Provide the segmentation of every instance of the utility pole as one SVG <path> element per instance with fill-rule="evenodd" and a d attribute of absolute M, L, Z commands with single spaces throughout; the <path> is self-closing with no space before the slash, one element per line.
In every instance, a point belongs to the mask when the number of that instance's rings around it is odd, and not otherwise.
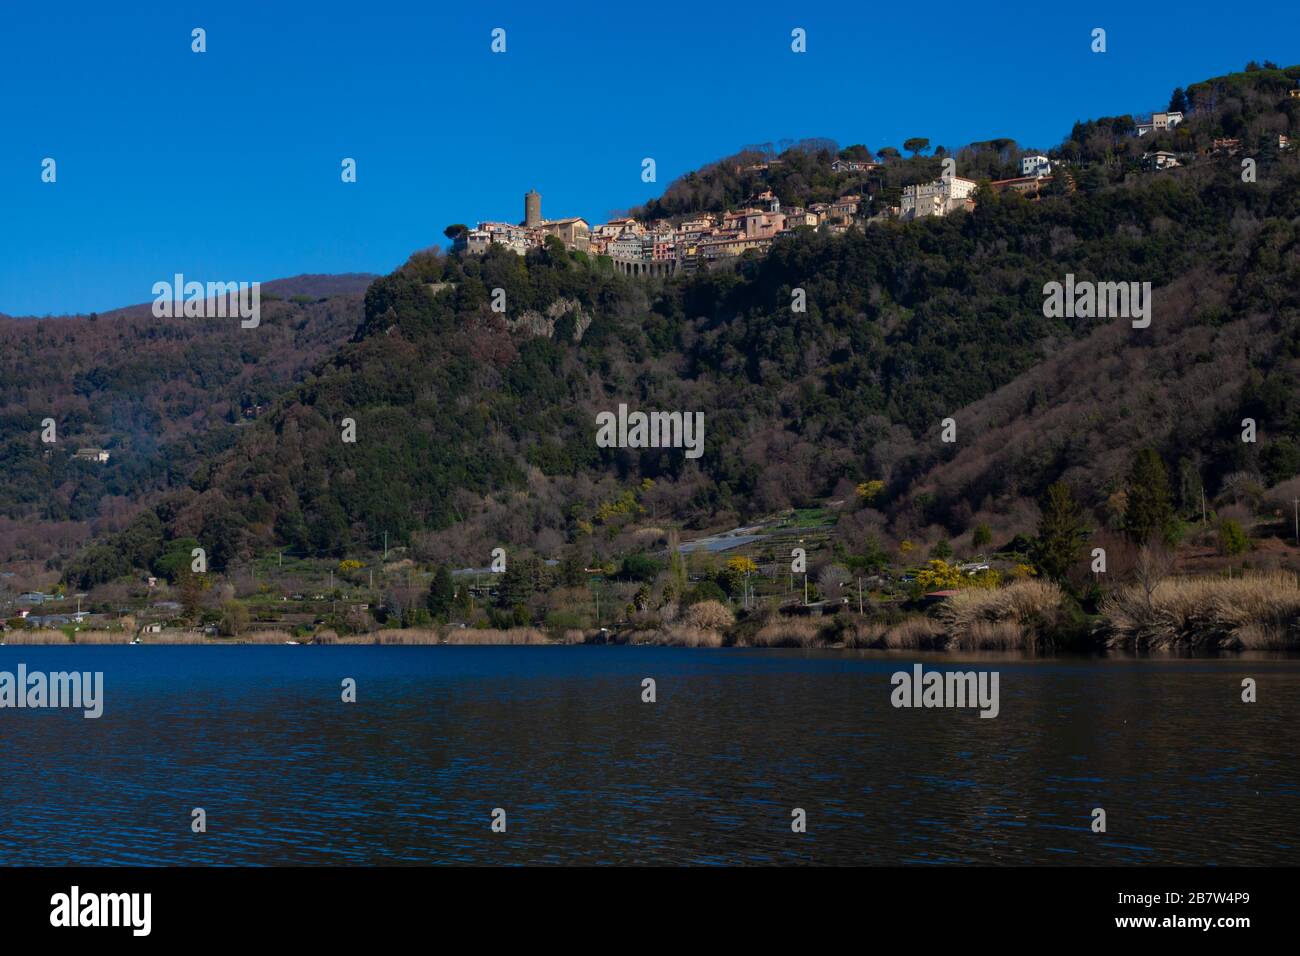
<path fill-rule="evenodd" d="M 1204 488 L 1202 485 L 1201 490 L 1201 505 L 1203 528 L 1206 523 L 1206 512 L 1204 492 Z"/>
<path fill-rule="evenodd" d="M 1300 496 L 1293 499 L 1293 509 L 1295 517 L 1295 533 L 1297 546 L 1300 547 Z"/>
<path fill-rule="evenodd" d="M 806 571 L 804 574 L 804 605 L 807 606 L 809 602 L 808 597 L 808 579 Z"/>
<path fill-rule="evenodd" d="M 388 534 L 386 531 L 383 533 L 384 539 L 384 550 L 383 557 L 386 562 L 388 553 L 387 538 L 388 540 Z"/>
<path fill-rule="evenodd" d="M 860 576 L 857 581 L 858 585 L 859 611 L 860 617 L 863 613 L 863 603 L 862 580 Z"/>

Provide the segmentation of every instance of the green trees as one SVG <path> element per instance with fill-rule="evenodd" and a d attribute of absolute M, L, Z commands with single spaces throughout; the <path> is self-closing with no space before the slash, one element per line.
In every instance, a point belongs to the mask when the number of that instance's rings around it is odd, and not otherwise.
<path fill-rule="evenodd" d="M 1249 547 L 1249 541 L 1245 532 L 1238 523 L 1230 519 L 1225 519 L 1219 524 L 1218 535 L 1218 545 L 1221 553 L 1232 556 L 1244 553 Z"/>
<path fill-rule="evenodd" d="M 538 558 L 529 555 L 511 559 L 502 578 L 498 591 L 498 600 L 503 609 L 517 609 L 523 606 L 540 590 L 544 590 L 549 584 L 545 567 Z"/>
<path fill-rule="evenodd" d="M 1082 513 L 1068 485 L 1062 482 L 1056 482 L 1049 486 L 1042 502 L 1038 534 L 1032 552 L 1033 561 L 1045 574 L 1058 583 L 1064 581 L 1068 572 L 1078 559 L 1084 537 L 1085 529 Z"/>
<path fill-rule="evenodd" d="M 646 554 L 633 553 L 624 557 L 618 576 L 624 580 L 644 582 L 653 581 L 662 568 L 658 561 Z"/>
<path fill-rule="evenodd" d="M 561 556 L 558 570 L 559 582 L 566 587 L 577 587 L 582 585 L 586 578 L 585 569 L 586 565 L 583 559 L 581 548 L 575 543 L 566 547 Z"/>
<path fill-rule="evenodd" d="M 1171 501 L 1171 492 L 1166 468 L 1160 456 L 1152 449 L 1146 448 L 1136 454 L 1125 485 L 1125 507 L 1123 525 L 1126 533 L 1137 545 L 1147 544 L 1155 537 L 1169 544 L 1173 544 L 1177 536 L 1177 525 Z"/>
<path fill-rule="evenodd" d="M 219 633 L 223 636 L 232 637 L 237 636 L 247 628 L 250 618 L 249 611 L 243 602 L 232 599 L 223 603 L 219 623 Z"/>
<path fill-rule="evenodd" d="M 450 572 L 446 566 L 440 564 L 434 573 L 426 599 L 426 607 L 432 616 L 439 619 L 445 619 L 451 608 L 455 597 L 455 588 Z"/>

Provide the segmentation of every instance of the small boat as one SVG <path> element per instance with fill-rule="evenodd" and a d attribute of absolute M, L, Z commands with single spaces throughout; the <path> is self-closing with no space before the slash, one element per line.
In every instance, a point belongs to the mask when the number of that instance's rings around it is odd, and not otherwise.
<path fill-rule="evenodd" d="M 287 645 L 299 645 L 300 643 L 301 642 L 290 640 L 283 642 Z"/>

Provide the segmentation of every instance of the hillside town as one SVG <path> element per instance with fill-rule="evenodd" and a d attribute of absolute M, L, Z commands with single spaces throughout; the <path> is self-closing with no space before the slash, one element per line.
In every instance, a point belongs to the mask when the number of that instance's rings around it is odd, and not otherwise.
<path fill-rule="evenodd" d="M 822 229 L 833 234 L 846 232 L 854 223 L 890 219 L 902 221 L 945 216 L 957 210 L 973 210 L 978 181 L 954 175 L 944 175 L 931 181 L 904 186 L 897 205 L 876 205 L 872 197 L 850 191 L 832 202 L 814 202 L 806 206 L 786 206 L 771 189 L 760 190 L 741 208 L 716 214 L 706 213 L 674 223 L 668 220 L 645 221 L 625 216 L 594 226 L 581 217 L 543 218 L 540 194 L 533 189 L 524 195 L 524 220 L 518 224 L 485 220 L 455 236 L 453 250 L 458 252 L 482 255 L 493 242 L 522 255 L 554 236 L 570 249 L 610 259 L 616 271 L 631 275 L 668 275 L 694 272 L 703 264 L 740 256 L 750 251 L 765 253 L 778 235 L 800 228 Z M 1047 156 L 1034 153 L 1021 158 L 1021 176 L 988 183 L 997 192 L 1012 190 L 1036 199 L 1053 177 L 1053 165 Z M 874 173 L 884 168 L 882 163 L 837 158 L 830 166 L 832 173 Z M 777 159 L 744 167 L 744 172 L 762 172 L 782 161 Z"/>
<path fill-rule="evenodd" d="M 832 234 L 843 233 L 855 224 L 891 220 L 905 222 L 975 209 L 980 181 L 946 173 L 932 180 L 903 186 L 887 203 L 863 190 L 864 176 L 879 187 L 886 164 L 842 154 L 828 164 L 833 174 L 859 174 L 856 187 L 832 201 L 786 206 L 770 187 L 756 192 L 739 208 L 684 217 L 644 220 L 622 216 L 594 226 L 582 217 L 543 218 L 540 193 L 529 189 L 524 198 L 524 218 L 520 223 L 481 221 L 473 228 L 462 227 L 453 238 L 453 252 L 482 255 L 494 243 L 522 255 L 555 237 L 568 249 L 608 259 L 615 271 L 632 276 L 664 276 L 693 273 L 710 264 L 750 253 L 765 254 L 778 236 L 802 228 L 818 229 Z M 1019 156 L 1019 176 L 983 181 L 993 193 L 1015 192 L 1035 202 L 1059 176 L 1060 192 L 1074 192 L 1076 164 L 1032 151 Z M 1140 169 L 1147 172 L 1169 170 L 1196 159 L 1237 155 L 1241 150 L 1240 139 L 1221 138 L 1195 155 L 1154 148 L 1141 153 Z M 1181 110 L 1157 111 L 1129 128 L 1132 140 L 1153 140 L 1178 128 L 1187 118 Z M 736 165 L 734 172 L 763 176 L 784 162 L 774 156 L 763 161 Z M 1291 150 L 1292 143 L 1286 134 L 1277 134 L 1276 150 Z"/>
<path fill-rule="evenodd" d="M 707 213 L 675 223 L 666 220 L 643 222 L 629 216 L 592 227 L 583 217 L 542 218 L 540 193 L 530 190 L 525 196 L 525 218 L 520 224 L 486 221 L 460 233 L 454 240 L 453 251 L 482 255 L 493 242 L 522 255 L 554 236 L 568 248 L 594 256 L 608 257 L 616 271 L 629 275 L 660 276 L 696 272 L 702 264 L 740 256 L 750 251 L 765 253 L 777 236 L 802 227 L 821 228 L 833 234 L 845 232 L 855 223 L 878 218 L 896 218 L 905 221 L 928 216 L 944 216 L 957 209 L 974 209 L 977 181 L 953 176 L 903 188 L 900 205 L 885 207 L 873 214 L 871 198 L 852 192 L 830 202 L 811 203 L 807 207 L 787 206 L 769 189 L 756 193 L 744 207 L 719 214 Z M 993 183 L 994 188 L 1038 189 L 1040 179 L 1050 178 L 1048 158 L 1039 156 L 1025 177 Z M 880 163 L 835 163 L 832 169 L 858 172 L 880 167 Z"/>

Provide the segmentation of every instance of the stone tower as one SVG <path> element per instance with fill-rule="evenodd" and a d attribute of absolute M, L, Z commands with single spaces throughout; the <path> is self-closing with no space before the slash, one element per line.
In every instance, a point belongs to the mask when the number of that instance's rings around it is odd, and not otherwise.
<path fill-rule="evenodd" d="M 530 227 L 538 226 L 542 223 L 541 210 L 541 197 L 539 193 L 530 189 L 525 195 L 525 216 L 524 225 Z"/>

